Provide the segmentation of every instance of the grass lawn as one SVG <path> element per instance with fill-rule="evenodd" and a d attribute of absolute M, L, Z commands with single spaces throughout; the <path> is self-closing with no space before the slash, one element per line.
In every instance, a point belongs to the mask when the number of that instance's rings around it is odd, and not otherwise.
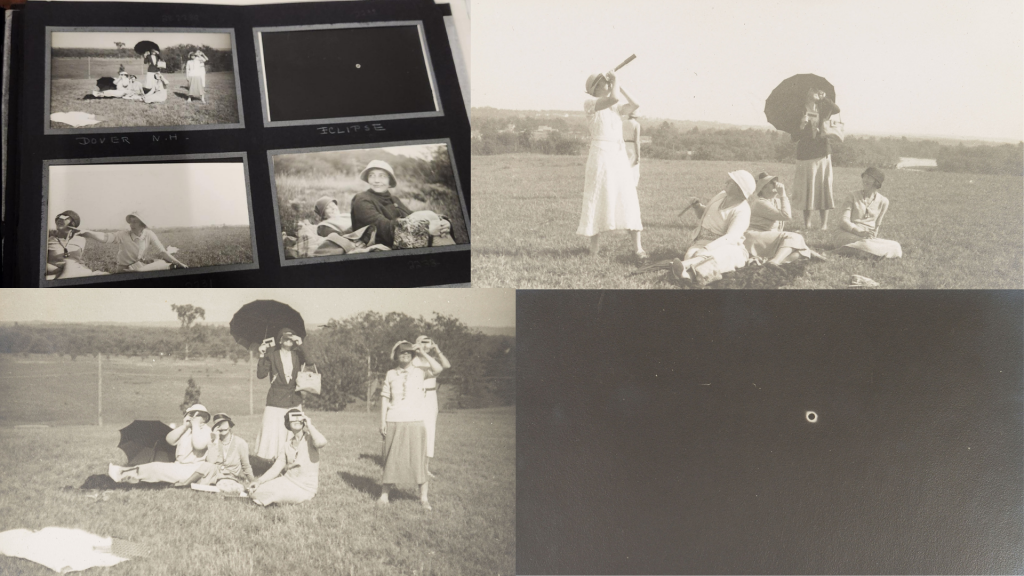
<path fill-rule="evenodd" d="M 50 113 L 82 111 L 101 117 L 106 120 L 88 127 L 101 128 L 147 126 L 177 126 L 239 123 L 239 114 L 234 72 L 229 71 L 208 73 L 206 80 L 206 103 L 187 100 L 188 89 L 184 73 L 166 74 L 168 95 L 166 102 L 147 104 L 143 102 L 112 98 L 93 99 L 90 93 L 97 89 L 96 78 L 88 79 L 53 78 L 51 84 L 51 98 Z M 51 128 L 70 128 L 65 124 L 51 121 Z"/>
<path fill-rule="evenodd" d="M 831 255 L 829 262 L 813 262 L 787 287 L 801 289 L 842 288 L 849 284 L 852 273 L 872 278 L 884 288 L 915 289 L 1024 289 L 1024 183 L 1019 177 L 945 173 L 934 171 L 887 170 L 883 192 L 892 202 L 882 227 L 881 237 L 901 242 L 904 259 L 877 262 L 852 256 Z M 663 272 L 629 276 L 637 268 L 626 231 L 607 233 L 600 257 L 588 257 L 586 239 L 575 234 L 582 201 L 586 156 L 499 155 L 473 157 L 474 220 L 473 283 L 481 287 L 552 288 L 673 288 Z M 729 170 L 741 169 L 780 175 L 784 184 L 791 185 L 794 169 L 792 164 L 652 160 L 642 160 L 639 190 L 644 229 L 642 243 L 654 261 L 682 256 L 698 220 L 689 212 L 681 221 L 677 216 L 687 198 L 695 196 L 705 202 L 721 189 Z M 834 183 L 837 204 L 850 192 L 859 189 L 862 167 L 836 167 Z M 820 251 L 836 248 L 831 232 L 804 231 L 800 214 L 786 228 L 804 234 L 809 246 Z M 831 211 L 829 225 L 836 229 L 839 215 Z"/>
<path fill-rule="evenodd" d="M 381 438 L 377 430 L 380 413 L 355 410 L 310 413 L 313 421 L 331 443 L 321 451 L 318 494 L 311 502 L 294 506 L 261 508 L 248 502 L 190 490 L 137 485 L 105 490 L 79 488 L 92 477 L 106 473 L 107 462 L 123 464 L 127 457 L 117 448 L 119 429 L 135 417 L 180 421 L 178 409 L 189 374 L 202 385 L 202 401 L 212 410 L 237 414 L 235 433 L 254 446 L 267 384 L 257 381 L 257 415 L 248 416 L 248 383 L 245 363 L 157 361 L 118 359 L 104 361 L 104 427 L 84 424 L 95 420 L 96 358 L 80 358 L 63 366 L 47 358 L 0 357 L 0 391 L 5 399 L 0 412 L 0 531 L 21 528 L 37 530 L 47 526 L 77 528 L 142 544 L 150 554 L 105 570 L 105 574 L 358 574 L 477 575 L 514 573 L 515 533 L 515 410 L 510 407 L 440 413 L 436 457 L 431 468 L 438 476 L 430 482 L 431 513 L 422 512 L 413 486 L 392 493 L 392 506 L 377 509 L 373 501 L 379 494 Z M 0 574 L 49 575 L 48 569 L 25 560 L 0 556 Z M 35 428 L 11 426 L 33 421 L 73 424 Z"/>

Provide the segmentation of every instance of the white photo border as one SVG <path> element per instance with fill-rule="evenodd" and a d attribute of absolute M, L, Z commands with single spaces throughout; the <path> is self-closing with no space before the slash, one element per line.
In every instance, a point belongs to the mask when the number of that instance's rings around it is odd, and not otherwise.
<path fill-rule="evenodd" d="M 390 21 L 359 23 L 305 25 L 274 27 L 258 27 L 253 29 L 257 70 L 259 81 L 261 107 L 264 126 L 270 127 L 321 125 L 346 122 L 360 122 L 374 120 L 392 120 L 433 117 L 441 117 L 445 114 L 439 93 L 439 89 L 422 20 L 404 20 L 402 21 Z M 400 27 L 403 26 L 416 26 L 418 33 L 423 56 L 430 83 L 436 111 L 422 112 L 327 118 L 300 120 L 273 121 L 270 117 L 263 52 L 262 32 L 307 31 L 333 29 L 390 27 Z"/>
<path fill-rule="evenodd" d="M 99 134 L 111 132 L 153 132 L 231 129 L 245 128 L 238 54 L 234 28 L 164 28 L 142 27 L 81 27 L 47 26 L 45 30 L 45 41 L 44 114 L 44 135 L 79 134 Z M 51 66 L 52 52 L 51 41 L 53 32 L 123 32 L 182 33 L 226 33 L 230 35 L 231 41 L 234 79 L 238 114 L 238 122 L 227 124 L 210 124 L 190 125 L 112 127 L 86 128 L 51 128 Z"/>
<path fill-rule="evenodd" d="M 300 265 L 350 261 L 359 259 L 395 257 L 471 250 L 472 238 L 470 221 L 451 143 L 449 138 L 377 143 L 289 149 L 267 150 L 267 156 L 276 230 L 279 260 L 282 267 Z M 445 144 L 453 172 L 457 192 L 470 243 L 431 247 L 403 249 L 352 254 L 343 254 L 303 258 L 286 259 L 284 249 L 278 194 L 275 175 L 274 156 L 280 155 L 349 150 L 365 150 L 377 148 L 422 145 L 428 144 Z"/>
<path fill-rule="evenodd" d="M 205 274 L 231 271 L 260 269 L 256 238 L 247 152 L 228 152 L 223 153 L 164 155 L 129 157 L 115 157 L 47 160 L 43 160 L 41 218 L 42 222 L 39 261 L 40 266 L 39 279 L 39 287 L 43 288 L 126 281 L 174 276 Z M 49 191 L 49 170 L 51 166 L 101 164 L 111 164 L 115 165 L 167 161 L 232 159 L 241 158 L 245 182 L 249 223 L 250 239 L 253 259 L 252 263 L 227 264 L 171 270 L 127 273 L 64 279 L 46 280 L 46 269 Z"/>

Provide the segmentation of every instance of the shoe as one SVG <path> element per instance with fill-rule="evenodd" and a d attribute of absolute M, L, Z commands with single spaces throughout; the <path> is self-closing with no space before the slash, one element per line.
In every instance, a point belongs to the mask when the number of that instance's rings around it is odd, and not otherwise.
<path fill-rule="evenodd" d="M 690 280 L 689 276 L 683 265 L 682 261 L 676 258 L 671 261 L 671 269 L 673 276 L 677 281 L 682 280 Z"/>
<path fill-rule="evenodd" d="M 810 252 L 812 260 L 813 259 L 819 259 L 824 261 L 828 261 L 828 258 L 824 255 L 816 251 L 812 250 Z"/>
<path fill-rule="evenodd" d="M 421 500 L 420 503 L 421 503 L 421 507 L 426 511 L 432 511 L 432 508 L 428 500 Z"/>
<path fill-rule="evenodd" d="M 635 256 L 643 263 L 647 262 L 650 258 L 648 253 L 643 250 L 641 250 L 637 252 L 636 251 Z"/>
<path fill-rule="evenodd" d="M 375 505 L 380 507 L 389 506 L 390 503 L 389 500 L 382 499 L 378 499 L 375 501 Z"/>
<path fill-rule="evenodd" d="M 108 476 L 115 482 L 121 483 L 122 467 L 110 463 L 108 467 Z"/>
<path fill-rule="evenodd" d="M 427 476 L 430 478 L 436 478 L 436 475 L 429 471 L 427 471 Z"/>

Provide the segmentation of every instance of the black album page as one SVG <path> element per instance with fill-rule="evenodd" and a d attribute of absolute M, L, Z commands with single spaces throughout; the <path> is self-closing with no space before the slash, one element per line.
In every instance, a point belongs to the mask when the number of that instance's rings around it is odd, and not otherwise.
<path fill-rule="evenodd" d="M 467 283 L 470 278 L 469 124 L 443 19 L 451 8 L 425 0 L 295 3 L 285 6 L 231 6 L 115 3 L 32 3 L 23 10 L 24 39 L 15 55 L 22 65 L 12 122 L 17 122 L 16 187 L 9 187 L 5 205 L 3 286 L 227 287 L 416 286 Z"/>

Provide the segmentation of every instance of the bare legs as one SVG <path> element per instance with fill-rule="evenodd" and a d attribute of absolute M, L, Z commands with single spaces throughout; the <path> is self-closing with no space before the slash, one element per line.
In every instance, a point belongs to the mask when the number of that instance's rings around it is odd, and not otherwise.
<path fill-rule="evenodd" d="M 820 226 L 820 230 L 828 230 L 827 226 L 828 210 L 818 210 L 821 224 Z M 803 210 L 805 229 L 810 230 L 812 226 L 810 225 L 812 210 Z"/>
<path fill-rule="evenodd" d="M 432 510 L 428 498 L 428 483 L 426 482 L 419 484 L 420 501 L 422 508 L 428 511 Z M 389 493 L 392 485 L 383 483 L 381 495 L 376 502 L 380 505 L 389 505 Z"/>
<path fill-rule="evenodd" d="M 647 255 L 642 246 L 641 237 L 641 230 L 628 230 L 634 247 L 634 253 L 644 259 Z M 596 256 L 599 254 L 601 241 L 600 240 L 600 233 L 590 236 L 590 245 L 589 252 L 591 256 Z"/>

